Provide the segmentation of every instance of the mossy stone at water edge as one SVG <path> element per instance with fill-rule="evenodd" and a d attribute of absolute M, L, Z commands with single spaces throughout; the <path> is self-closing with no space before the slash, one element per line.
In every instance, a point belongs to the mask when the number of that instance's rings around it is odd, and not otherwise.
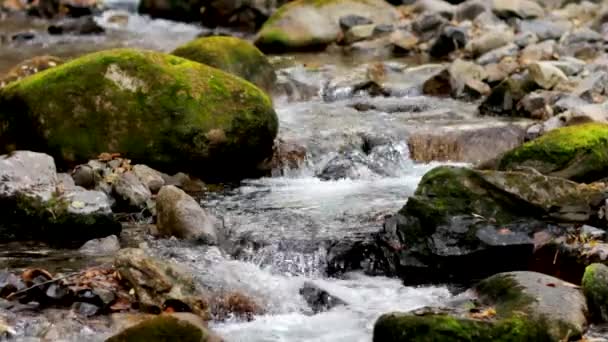
<path fill-rule="evenodd" d="M 187 321 L 170 316 L 163 315 L 143 322 L 137 325 L 127 329 L 118 334 L 107 339 L 106 342 L 167 342 L 171 341 L 190 342 L 205 342 L 210 341 L 210 337 L 207 331 Z"/>
<path fill-rule="evenodd" d="M 608 170 L 608 125 L 599 123 L 585 124 L 561 128 L 550 132 L 507 153 L 502 157 L 499 163 L 499 169 L 508 170 L 520 167 L 532 167 L 544 174 L 571 179 L 577 181 L 593 181 L 605 177 Z"/>
<path fill-rule="evenodd" d="M 263 25 L 256 38 L 256 43 L 263 51 L 270 50 L 288 50 L 311 49 L 323 47 L 337 40 L 341 31 L 338 23 L 340 18 L 349 15 L 357 15 L 367 17 L 375 24 L 389 24 L 396 23 L 399 17 L 398 11 L 394 7 L 382 0 L 296 0 L 280 7 Z"/>
<path fill-rule="evenodd" d="M 608 320 L 608 266 L 597 263 L 586 267 L 582 282 L 582 288 L 585 295 L 586 296 L 590 311 L 596 321 L 607 322 Z"/>
<path fill-rule="evenodd" d="M 439 314 L 419 316 L 410 314 L 387 314 L 379 318 L 374 327 L 373 342 L 380 342 L 502 342 L 508 342 L 533 341 L 537 342 L 552 341 L 546 332 L 542 327 L 522 316 L 516 316 L 505 320 L 494 322 L 452 317 L 448 315 Z"/>
<path fill-rule="evenodd" d="M 276 79 L 276 77 L 274 69 L 267 59 L 266 56 L 253 45 L 245 40 L 233 37 L 218 36 L 212 37 L 200 38 L 179 47 L 171 54 L 211 66 L 238 76 L 250 82 L 267 91 L 271 91 Z"/>
<path fill-rule="evenodd" d="M 178 57 L 156 52 L 127 49 L 119 49 L 93 53 L 11 84 L 0 92 L 0 149 L 27 149 L 47 152 L 65 165 L 88 161 L 103 152 L 118 152 L 133 160 L 168 172 L 183 171 L 210 178 L 240 178 L 255 174 L 258 163 L 271 156 L 273 143 L 278 129 L 278 121 L 270 99 L 264 92 L 250 83 L 217 69 Z"/>

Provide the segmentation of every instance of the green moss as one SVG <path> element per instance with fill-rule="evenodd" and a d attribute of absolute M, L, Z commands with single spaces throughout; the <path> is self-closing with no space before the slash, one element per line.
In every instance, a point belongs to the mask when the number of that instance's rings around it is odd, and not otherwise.
<path fill-rule="evenodd" d="M 164 315 L 143 322 L 133 327 L 129 328 L 118 334 L 106 340 L 106 342 L 161 342 L 165 341 L 204 342 L 209 339 L 208 333 L 200 328 L 188 322 L 169 316 Z"/>
<path fill-rule="evenodd" d="M 420 316 L 404 314 L 390 314 L 380 317 L 375 326 L 373 340 L 375 342 L 485 342 L 551 341 L 543 326 L 519 316 L 514 317 L 496 322 L 457 318 L 446 315 L 428 315 Z"/>
<path fill-rule="evenodd" d="M 136 161 L 169 171 L 186 171 L 205 176 L 209 171 L 226 174 L 249 170 L 271 154 L 273 141 L 278 129 L 278 122 L 269 97 L 254 85 L 230 74 L 186 59 L 155 52 L 126 49 L 118 49 L 91 54 L 29 77 L 4 88 L 0 95 L 0 146 L 15 144 L 18 148 L 45 151 L 68 164 L 86 161 L 103 152 L 119 152 Z"/>
<path fill-rule="evenodd" d="M 584 275 L 582 279 L 582 289 L 587 299 L 589 309 L 593 317 L 596 322 L 608 322 L 608 267 L 603 264 L 596 263 L 586 267 Z"/>
<path fill-rule="evenodd" d="M 233 37 L 207 37 L 198 39 L 177 48 L 172 54 L 181 57 L 217 68 L 243 78 L 263 89 L 268 91 L 271 90 L 276 80 L 275 72 L 263 53 L 250 43 L 241 39 Z"/>
<path fill-rule="evenodd" d="M 608 124 L 592 123 L 567 127 L 554 130 L 539 138 L 525 144 L 505 154 L 499 162 L 499 169 L 506 170 L 521 166 L 530 166 L 545 174 L 555 175 L 578 181 L 589 181 L 608 170 Z"/>

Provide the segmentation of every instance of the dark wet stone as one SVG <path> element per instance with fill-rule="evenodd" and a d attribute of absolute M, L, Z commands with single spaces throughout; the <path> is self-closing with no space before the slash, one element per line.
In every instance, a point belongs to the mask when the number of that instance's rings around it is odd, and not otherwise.
<path fill-rule="evenodd" d="M 23 42 L 32 40 L 37 37 L 36 36 L 35 33 L 31 32 L 20 32 L 22 33 L 13 34 L 11 37 L 11 41 L 16 42 Z"/>
<path fill-rule="evenodd" d="M 395 29 L 394 25 L 388 24 L 381 24 L 375 26 L 373 32 L 373 36 L 376 36 L 390 33 L 394 31 L 395 31 Z"/>
<path fill-rule="evenodd" d="M 49 26 L 47 30 L 49 34 L 54 35 L 70 34 L 81 35 L 86 35 L 101 34 L 105 32 L 105 29 L 97 24 L 91 16 L 74 19 L 67 19 L 54 25 Z"/>
<path fill-rule="evenodd" d="M 55 283 L 50 285 L 49 286 L 46 291 L 46 296 L 54 300 L 61 300 L 65 298 L 69 294 L 68 290 L 64 287 L 58 284 Z"/>
<path fill-rule="evenodd" d="M 452 52 L 462 48 L 466 45 L 467 41 L 467 30 L 459 27 L 451 26 L 446 26 L 442 31 L 431 47 L 429 52 L 432 57 L 439 58 L 443 57 L 447 55 Z"/>
<path fill-rule="evenodd" d="M 419 36 L 421 40 L 425 40 L 434 37 L 442 26 L 448 22 L 444 17 L 437 13 L 429 13 L 422 15 L 416 20 L 412 23 L 412 28 L 415 33 Z"/>
<path fill-rule="evenodd" d="M 312 282 L 305 282 L 303 286 L 299 292 L 304 298 L 311 308 L 315 314 L 318 313 L 331 310 L 333 308 L 340 305 L 346 305 L 346 302 L 332 295 L 326 291 L 320 288 Z"/>
<path fill-rule="evenodd" d="M 349 15 L 340 18 L 339 21 L 340 28 L 344 31 L 346 31 L 351 28 L 355 26 L 366 25 L 373 24 L 373 21 L 370 19 L 362 16 L 354 15 Z"/>

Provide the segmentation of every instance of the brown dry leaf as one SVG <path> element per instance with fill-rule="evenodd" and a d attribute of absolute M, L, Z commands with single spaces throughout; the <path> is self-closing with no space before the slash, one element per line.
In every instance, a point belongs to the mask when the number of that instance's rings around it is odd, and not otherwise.
<path fill-rule="evenodd" d="M 103 152 L 96 158 L 101 161 L 107 161 L 105 162 L 112 160 L 112 154 L 105 152 Z"/>
<path fill-rule="evenodd" d="M 31 269 L 26 269 L 22 274 L 22 280 L 26 283 L 30 283 L 34 280 L 33 279 L 39 276 L 43 276 L 49 280 L 53 279 L 53 277 L 50 272 L 47 271 L 43 269 L 37 268 L 29 268 Z"/>
<path fill-rule="evenodd" d="M 496 316 L 496 310 L 493 308 L 488 308 L 480 312 L 472 313 L 470 315 L 471 318 L 476 319 L 490 319 Z"/>

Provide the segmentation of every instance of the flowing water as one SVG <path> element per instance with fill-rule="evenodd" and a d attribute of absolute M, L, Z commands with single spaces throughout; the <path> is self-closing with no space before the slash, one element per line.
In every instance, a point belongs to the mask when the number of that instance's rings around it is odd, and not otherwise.
<path fill-rule="evenodd" d="M 223 219 L 232 240 L 239 242 L 238 253 L 227 255 L 215 248 L 188 245 L 174 240 L 147 240 L 148 247 L 160 256 L 173 259 L 193 269 L 193 274 L 205 285 L 240 291 L 252 297 L 262 304 L 267 313 L 248 322 L 231 319 L 211 327 L 228 341 L 276 342 L 283 341 L 370 341 L 374 321 L 380 314 L 392 311 L 406 311 L 429 305 L 439 305 L 452 297 L 446 287 L 404 287 L 398 279 L 366 276 L 360 273 L 347 273 L 338 279 L 326 277 L 327 246 L 377 231 L 386 215 L 393 213 L 403 206 L 424 173 L 434 166 L 415 163 L 409 159 L 406 138 L 413 131 L 441 126 L 488 124 L 474 116 L 474 106 L 447 100 L 428 99 L 409 92 L 407 98 L 370 98 L 363 97 L 326 103 L 319 95 L 295 102 L 277 94 L 275 104 L 280 123 L 279 138 L 306 148 L 306 158 L 298 168 L 287 170 L 273 177 L 246 181 L 239 187 L 207 195 L 200 203 Z M 194 38 L 202 30 L 194 26 L 130 15 L 126 24 L 111 23 L 111 13 L 107 12 L 97 20 L 109 30 L 106 35 L 97 37 L 51 36 L 41 33 L 31 41 L 0 46 L 0 72 L 31 56 L 50 54 L 69 57 L 91 51 L 121 46 L 139 47 L 167 51 Z M 53 269 L 70 270 L 78 264 L 100 262 L 79 256 L 77 252 L 45 250 L 34 246 L 6 247 L 0 255 L 0 267 L 19 268 L 29 266 L 42 266 Z M 348 303 L 323 313 L 314 314 L 298 291 L 307 280 Z M 101 340 L 112 332 L 89 323 L 65 324 L 78 321 L 61 315 L 56 321 L 63 321 L 61 339 L 66 341 Z M 43 23 L 0 22 L 2 32 L 42 31 Z M 33 336 L 42 328 L 33 328 L 40 318 L 15 317 L 18 334 Z M 349 166 L 340 180 L 326 180 L 328 165 L 345 160 Z M 377 103 L 376 108 L 397 108 L 397 110 L 355 110 L 353 103 L 362 100 Z M 295 60 L 313 61 L 319 65 L 336 61 L 310 56 L 297 56 Z M 344 72 L 350 72 L 348 64 L 336 66 Z M 321 77 L 315 81 L 321 88 L 327 80 Z"/>

